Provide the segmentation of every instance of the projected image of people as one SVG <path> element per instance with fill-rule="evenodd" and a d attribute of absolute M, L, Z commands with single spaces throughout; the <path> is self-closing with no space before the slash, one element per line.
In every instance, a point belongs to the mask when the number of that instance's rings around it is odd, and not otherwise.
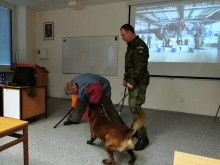
<path fill-rule="evenodd" d="M 212 63 L 220 63 L 220 1 L 214 1 L 207 0 L 201 1 L 191 2 L 187 1 L 167 3 L 161 4 L 162 3 L 148 4 L 141 7 L 137 5 L 134 10 L 135 16 L 130 20 L 131 24 L 135 24 L 135 32 L 144 39 L 149 48 L 150 54 L 151 55 L 149 59 L 150 62 L 192 62 L 201 63 L 205 62 Z"/>

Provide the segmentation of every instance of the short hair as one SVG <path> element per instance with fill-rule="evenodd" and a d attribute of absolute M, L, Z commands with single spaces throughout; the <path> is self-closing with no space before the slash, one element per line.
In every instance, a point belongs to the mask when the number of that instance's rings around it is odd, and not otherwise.
<path fill-rule="evenodd" d="M 72 81 L 68 82 L 64 85 L 64 90 L 67 96 L 68 95 L 69 95 L 70 92 L 71 94 L 72 90 L 73 86 L 74 86 L 72 82 Z"/>
<path fill-rule="evenodd" d="M 129 24 L 124 24 L 120 29 L 120 30 L 124 29 L 126 31 L 131 31 L 134 35 L 135 33 L 133 26 L 132 26 Z"/>

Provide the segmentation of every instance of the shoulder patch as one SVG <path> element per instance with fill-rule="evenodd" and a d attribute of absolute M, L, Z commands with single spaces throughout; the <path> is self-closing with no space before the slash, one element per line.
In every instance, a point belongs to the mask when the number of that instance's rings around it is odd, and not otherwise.
<path fill-rule="evenodd" d="M 138 46 L 137 49 L 144 49 L 144 47 L 142 46 Z"/>
<path fill-rule="evenodd" d="M 139 53 L 142 54 L 144 52 L 141 50 L 139 50 Z"/>

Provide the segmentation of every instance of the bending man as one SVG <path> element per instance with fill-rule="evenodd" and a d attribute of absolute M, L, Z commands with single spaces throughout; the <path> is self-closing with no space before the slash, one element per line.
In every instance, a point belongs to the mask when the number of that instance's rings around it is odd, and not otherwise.
<path fill-rule="evenodd" d="M 117 111 L 114 107 L 111 100 L 111 87 L 109 81 L 103 77 L 94 74 L 86 73 L 88 74 L 83 74 L 76 77 L 72 79 L 72 81 L 66 83 L 64 87 L 64 90 L 67 95 L 71 95 L 76 94 L 78 95 L 78 103 L 76 107 L 72 110 L 66 122 L 64 122 L 64 125 L 76 124 L 80 123 L 80 121 L 83 115 L 84 114 L 89 103 L 99 103 L 103 104 L 106 113 L 111 121 L 123 122 Z"/>

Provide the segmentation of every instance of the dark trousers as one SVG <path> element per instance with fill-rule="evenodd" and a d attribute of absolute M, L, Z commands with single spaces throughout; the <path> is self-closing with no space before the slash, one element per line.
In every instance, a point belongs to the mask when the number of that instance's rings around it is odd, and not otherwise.
<path fill-rule="evenodd" d="M 90 103 L 86 100 L 79 100 L 77 105 L 71 112 L 68 118 L 68 120 L 70 120 L 75 123 L 80 123 L 81 120 L 89 104 Z M 103 98 L 100 103 L 102 104 L 104 108 L 107 115 L 111 121 L 115 121 L 119 122 L 124 123 L 119 115 L 112 102 L 110 98 L 104 97 Z"/>

